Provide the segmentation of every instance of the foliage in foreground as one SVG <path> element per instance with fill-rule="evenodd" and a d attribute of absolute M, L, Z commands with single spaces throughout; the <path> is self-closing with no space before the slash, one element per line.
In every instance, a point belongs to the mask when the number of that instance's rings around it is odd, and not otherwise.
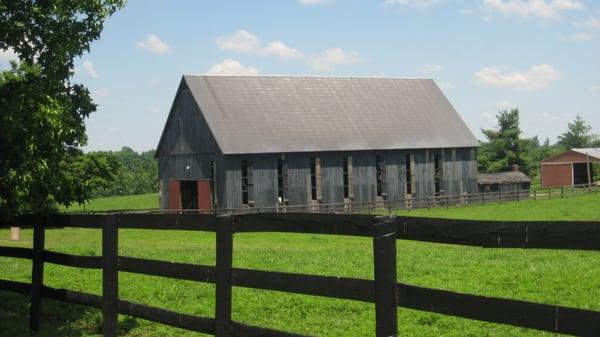
<path fill-rule="evenodd" d="M 73 161 L 77 161 L 86 142 L 84 119 L 97 109 L 87 88 L 80 84 L 72 83 L 74 59 L 90 49 L 90 44 L 100 36 L 104 21 L 123 5 L 123 0 L 69 0 L 65 1 L 4 1 L 0 3 L 0 49 L 14 52 L 18 60 L 12 62 L 9 70 L 0 71 L 0 105 L 2 109 L 0 116 L 0 185 L 0 216 L 7 217 L 26 209 L 46 211 L 57 203 L 68 204 L 88 199 L 89 195 L 82 194 L 78 181 L 89 177 L 86 173 L 97 169 L 69 170 L 66 166 Z M 100 168 L 93 174 L 112 169 L 109 165 Z M 88 160 L 81 165 L 94 164 Z M 73 177 L 81 172 L 85 174 Z"/>

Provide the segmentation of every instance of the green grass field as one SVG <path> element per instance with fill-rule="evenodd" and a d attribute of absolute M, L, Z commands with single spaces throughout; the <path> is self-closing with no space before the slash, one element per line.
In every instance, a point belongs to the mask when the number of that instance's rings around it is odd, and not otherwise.
<path fill-rule="evenodd" d="M 400 281 L 416 285 L 484 295 L 520 299 L 587 309 L 600 310 L 600 253 L 583 251 L 506 249 L 488 249 L 439 244 L 398 241 L 398 276 Z M 235 238 L 234 267 L 372 279 L 373 275 L 371 239 L 303 234 L 264 234 L 237 234 Z M 360 337 L 374 335 L 374 305 L 358 302 L 239 288 L 233 288 L 233 318 L 249 324 L 319 336 Z M 214 286 L 205 284 L 124 273 L 120 273 L 120 296 L 126 299 L 195 315 L 212 316 L 214 312 Z M 215 264 L 215 234 L 174 231 L 120 230 L 119 255 L 204 264 Z M 532 201 L 500 205 L 478 206 L 449 210 L 443 209 L 411 211 L 410 215 L 439 216 L 464 218 L 598 220 L 600 215 L 596 206 L 600 200 L 599 194 L 559 200 Z M 402 309 L 399 313 L 399 330 L 401 336 L 556 336 L 548 333 Z M 97 310 L 46 300 L 43 305 L 44 314 L 41 337 L 96 336 L 101 335 L 101 313 Z M 46 247 L 50 250 L 86 255 L 100 254 L 100 231 L 83 229 L 58 229 L 46 231 Z M 101 294 L 101 271 L 63 267 L 47 264 L 45 268 L 45 283 L 50 286 Z M 0 291 L 0 336 L 27 336 L 28 297 Z M 202 336 L 197 334 L 138 319 L 121 317 L 121 336 L 131 337 L 146 336 Z M 0 257 L 0 278 L 30 282 L 31 261 Z M 0 234 L 0 245 L 31 247 L 31 230 L 23 230 L 23 241 L 16 243 L 7 241 L 8 232 Z M 114 203 L 104 200 L 111 208 L 120 203 L 122 208 L 134 208 L 123 200 Z M 102 208 L 93 202 L 88 207 Z"/>
<path fill-rule="evenodd" d="M 107 197 L 95 199 L 86 204 L 80 205 L 75 204 L 67 208 L 65 207 L 61 207 L 60 211 L 75 212 L 84 212 L 103 211 L 125 209 L 131 210 L 136 209 L 155 209 L 159 207 L 157 193 L 147 193 L 149 194 L 144 194 L 125 196 Z"/>
<path fill-rule="evenodd" d="M 597 204 L 600 200 L 600 193 L 593 193 L 574 197 L 566 197 L 562 199 L 557 196 L 549 200 L 543 200 L 544 197 L 537 201 L 530 200 L 517 202 L 515 201 L 502 204 L 496 203 L 492 205 L 475 205 L 464 207 L 453 207 L 447 208 L 443 207 L 428 209 L 403 210 L 394 212 L 395 215 L 430 217 L 462 219 L 503 220 L 557 220 L 561 219 L 568 220 L 600 220 L 600 209 Z"/>

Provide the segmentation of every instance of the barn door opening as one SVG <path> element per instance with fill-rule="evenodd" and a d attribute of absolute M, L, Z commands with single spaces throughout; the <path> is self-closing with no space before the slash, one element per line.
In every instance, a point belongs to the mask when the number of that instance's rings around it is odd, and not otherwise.
<path fill-rule="evenodd" d="M 181 208 L 185 210 L 189 210 L 198 209 L 198 196 L 197 181 L 180 181 L 181 199 Z"/>
<path fill-rule="evenodd" d="M 588 171 L 587 164 L 585 163 L 574 163 L 573 166 L 573 181 L 574 185 L 583 185 L 588 184 Z M 593 172 L 593 168 L 591 162 L 590 165 L 590 172 Z M 593 177 L 590 177 L 590 182 L 593 182 Z"/>

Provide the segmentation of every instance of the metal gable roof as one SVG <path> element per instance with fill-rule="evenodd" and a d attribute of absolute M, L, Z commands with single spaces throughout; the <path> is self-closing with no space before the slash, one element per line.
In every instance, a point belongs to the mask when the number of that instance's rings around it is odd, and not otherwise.
<path fill-rule="evenodd" d="M 200 76 L 191 75 L 183 77 L 224 154 L 305 152 L 316 151 L 343 151 L 461 147 L 474 147 L 480 145 L 433 80 L 425 79 L 273 76 Z"/>
<path fill-rule="evenodd" d="M 575 149 L 571 149 L 574 151 L 584 155 L 588 155 L 592 158 L 590 159 L 600 160 L 600 148 L 573 148 Z"/>

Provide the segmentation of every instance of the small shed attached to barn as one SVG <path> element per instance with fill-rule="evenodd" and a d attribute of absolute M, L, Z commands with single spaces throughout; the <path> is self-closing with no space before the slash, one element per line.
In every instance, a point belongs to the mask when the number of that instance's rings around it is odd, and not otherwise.
<path fill-rule="evenodd" d="M 541 162 L 541 187 L 548 188 L 566 186 L 571 186 L 584 185 L 593 182 L 593 163 L 600 163 L 600 148 L 582 148 L 578 149 L 572 149 L 546 159 Z"/>
<path fill-rule="evenodd" d="M 528 196 L 531 185 L 531 179 L 525 174 L 517 169 L 512 169 L 514 170 L 509 172 L 489 173 L 480 173 L 478 178 L 479 192 L 482 193 L 492 193 L 496 192 L 505 194 L 509 198 L 525 198 Z"/>

